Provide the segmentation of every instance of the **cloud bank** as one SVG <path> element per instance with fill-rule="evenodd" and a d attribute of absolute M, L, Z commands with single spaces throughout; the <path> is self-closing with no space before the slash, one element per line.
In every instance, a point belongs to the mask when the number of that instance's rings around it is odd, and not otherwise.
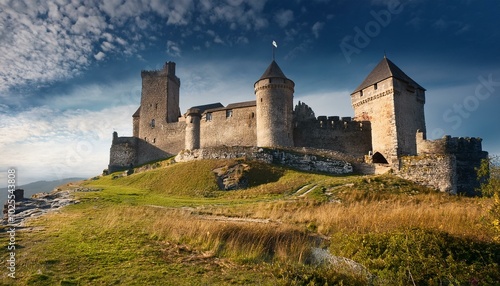
<path fill-rule="evenodd" d="M 182 27 L 194 21 L 199 25 L 226 23 L 233 29 L 255 30 L 265 28 L 269 23 L 262 13 L 266 0 L 199 1 L 183 0 L 162 1 L 158 0 L 109 0 L 105 1 L 91 0 L 63 0 L 57 1 L 13 0 L 0 2 L 0 67 L 0 92 L 4 92 L 14 87 L 27 84 L 41 85 L 74 77 L 90 66 L 93 62 L 105 60 L 109 55 L 119 53 L 130 57 L 146 46 L 141 42 L 145 39 L 154 38 L 154 32 L 164 25 Z M 169 54 L 180 57 L 181 49 L 177 43 L 169 41 L 167 49 Z M 220 38 L 214 42 L 223 43 Z"/>

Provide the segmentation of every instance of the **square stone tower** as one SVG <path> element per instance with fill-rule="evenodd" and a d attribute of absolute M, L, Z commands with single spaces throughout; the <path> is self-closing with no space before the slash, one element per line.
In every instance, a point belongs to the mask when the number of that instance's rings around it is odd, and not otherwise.
<path fill-rule="evenodd" d="M 425 89 L 414 81 L 385 56 L 360 85 L 351 93 L 351 98 L 356 120 L 367 120 L 371 122 L 372 134 L 373 162 L 378 163 L 395 163 L 401 155 L 417 155 L 416 136 L 417 131 L 423 132 L 424 136 L 426 131 L 424 110 L 425 98 Z"/>
<path fill-rule="evenodd" d="M 152 71 L 141 71 L 142 83 L 141 105 L 133 116 L 133 130 L 134 136 L 142 139 L 148 141 L 159 136 L 157 130 L 162 128 L 163 124 L 177 122 L 181 114 L 179 104 L 179 98 L 180 80 L 175 74 L 175 62 L 167 62 L 164 66 L 162 70 Z"/>

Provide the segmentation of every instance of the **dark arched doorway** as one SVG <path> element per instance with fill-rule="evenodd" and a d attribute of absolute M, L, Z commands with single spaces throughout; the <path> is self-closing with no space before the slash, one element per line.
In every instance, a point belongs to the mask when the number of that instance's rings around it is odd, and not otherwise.
<path fill-rule="evenodd" d="M 372 162 L 375 163 L 388 164 L 388 161 L 386 159 L 381 153 L 377 152 L 373 154 L 372 158 Z"/>

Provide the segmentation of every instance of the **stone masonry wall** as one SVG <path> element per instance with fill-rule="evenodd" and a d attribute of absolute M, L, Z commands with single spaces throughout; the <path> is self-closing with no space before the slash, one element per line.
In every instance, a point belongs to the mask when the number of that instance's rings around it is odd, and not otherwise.
<path fill-rule="evenodd" d="M 289 146 L 293 146 L 293 102 L 294 84 L 290 79 L 276 78 L 266 78 L 255 83 L 254 88 L 256 96 L 257 112 L 256 110 L 257 124 L 257 146 L 264 147 Z"/>
<path fill-rule="evenodd" d="M 380 152 L 389 162 L 397 156 L 397 147 L 398 145 L 396 133 L 396 117 L 394 109 L 394 98 L 397 94 L 393 87 L 393 78 L 389 78 L 378 83 L 377 88 L 370 86 L 357 93 L 351 95 L 352 105 L 354 109 L 356 121 L 370 121 L 372 132 L 372 148 L 373 153 Z"/>
<path fill-rule="evenodd" d="M 479 181 L 477 180 L 476 169 L 481 165 L 481 160 L 488 157 L 488 153 L 483 151 L 482 150 L 481 138 L 462 138 L 446 136 L 440 139 L 434 140 L 425 140 L 422 133 L 420 132 L 416 134 L 417 149 L 419 154 L 416 158 L 434 156 L 449 156 L 454 158 L 454 171 L 456 174 L 455 182 L 456 186 L 456 192 L 469 195 L 476 195 L 476 188 L 479 187 Z M 440 166 L 436 166 L 436 168 L 440 168 Z"/>
<path fill-rule="evenodd" d="M 414 87 L 397 79 L 393 79 L 395 93 L 394 100 L 396 121 L 396 125 L 398 144 L 398 155 L 417 155 L 417 150 L 415 136 L 418 129 L 425 135 L 426 126 L 424 113 L 425 91 Z"/>
<path fill-rule="evenodd" d="M 272 149 L 255 147 L 238 147 L 220 147 L 192 150 L 186 150 L 178 154 L 175 159 L 178 162 L 185 162 L 194 160 L 211 159 L 232 159 L 243 158 L 251 160 L 257 160 L 269 163 L 278 164 L 304 171 L 323 172 L 333 174 L 348 174 L 353 172 L 352 165 L 348 162 L 341 160 L 334 159 L 308 154 L 295 152 L 287 150 Z"/>
<path fill-rule="evenodd" d="M 230 109 L 221 109 L 210 112 L 211 119 L 207 119 L 207 113 L 204 114 L 201 120 L 200 127 L 200 144 L 201 148 L 211 147 L 224 145 L 227 146 L 256 146 L 257 139 L 256 130 L 256 109 L 254 105 L 250 107 Z"/>
<path fill-rule="evenodd" d="M 299 122 L 297 122 L 294 131 L 294 141 L 295 147 L 309 147 L 321 149 L 333 150 L 349 154 L 358 157 L 362 157 L 372 150 L 371 131 L 370 122 L 366 121 L 362 122 L 355 121 L 351 121 L 351 118 L 340 118 L 337 116 L 325 117 L 327 116 L 321 116 L 316 119 Z"/>
<path fill-rule="evenodd" d="M 108 169 L 110 173 L 128 168 L 131 164 L 135 166 L 136 160 L 138 142 L 136 137 L 118 137 L 118 135 L 115 131 L 113 134 L 113 141 L 110 150 L 110 159 Z"/>
<path fill-rule="evenodd" d="M 175 155 L 176 154 L 185 148 L 185 143 L 186 121 L 180 121 L 174 123 L 162 124 L 156 128 L 158 129 L 157 137 L 151 138 L 145 141 L 149 143 L 154 146 L 163 150 L 171 155 Z"/>
<path fill-rule="evenodd" d="M 429 155 L 413 156 L 404 156 L 400 158 L 400 167 L 396 174 L 401 177 L 412 181 L 422 185 L 436 189 L 442 192 L 446 192 L 454 194 L 458 192 L 457 176 L 456 175 L 457 164 L 455 156 L 450 154 L 427 154 Z"/>
<path fill-rule="evenodd" d="M 169 153 L 159 147 L 152 144 L 141 139 L 137 139 L 138 144 L 137 145 L 137 157 L 134 166 L 138 166 L 153 161 L 165 159 L 172 156 L 177 153 Z"/>

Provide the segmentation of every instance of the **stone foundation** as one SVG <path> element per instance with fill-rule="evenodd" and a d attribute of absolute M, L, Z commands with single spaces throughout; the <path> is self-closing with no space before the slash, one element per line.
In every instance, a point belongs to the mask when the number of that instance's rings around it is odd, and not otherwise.
<path fill-rule="evenodd" d="M 244 158 L 250 160 L 256 160 L 271 164 L 277 164 L 303 171 L 320 172 L 332 174 L 348 174 L 353 173 L 353 168 L 350 162 L 310 154 L 302 153 L 286 150 L 261 148 L 255 147 L 219 147 L 215 148 L 209 148 L 193 150 L 186 150 L 179 153 L 174 160 L 177 162 L 185 162 L 194 160 L 211 159 L 233 159 Z"/>

